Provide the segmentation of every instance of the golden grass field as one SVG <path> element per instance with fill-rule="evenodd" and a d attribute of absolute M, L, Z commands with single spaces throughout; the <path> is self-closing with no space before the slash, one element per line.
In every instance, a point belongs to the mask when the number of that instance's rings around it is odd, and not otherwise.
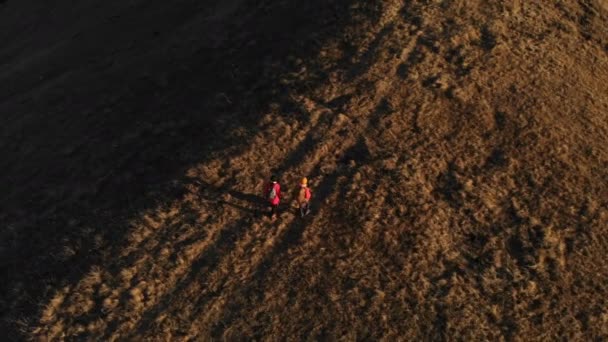
<path fill-rule="evenodd" d="M 604 0 L 522 1 L 445 0 L 173 1 L 138 0 L 117 2 L 95 0 L 42 2 L 10 0 L 0 3 L 0 138 L 3 193 L 0 206 L 0 328 L 8 340 L 67 341 L 295 340 L 392 341 L 447 340 L 490 341 L 608 341 L 608 1 Z M 279 217 L 274 222 L 264 215 L 263 188 L 271 173 L 278 174 L 285 195 Z M 311 215 L 301 219 L 294 202 L 299 178 L 308 176 L 313 195 Z"/>

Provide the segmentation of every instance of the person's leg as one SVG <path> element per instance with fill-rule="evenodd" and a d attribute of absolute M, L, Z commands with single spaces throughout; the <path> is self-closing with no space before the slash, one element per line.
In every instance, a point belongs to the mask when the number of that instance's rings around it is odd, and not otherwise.
<path fill-rule="evenodd" d="M 271 216 L 274 217 L 278 215 L 278 203 L 277 205 L 273 205 L 272 207 Z"/>
<path fill-rule="evenodd" d="M 300 209 L 301 217 L 303 217 L 307 215 L 310 211 L 309 207 L 309 203 L 307 202 L 300 205 Z"/>

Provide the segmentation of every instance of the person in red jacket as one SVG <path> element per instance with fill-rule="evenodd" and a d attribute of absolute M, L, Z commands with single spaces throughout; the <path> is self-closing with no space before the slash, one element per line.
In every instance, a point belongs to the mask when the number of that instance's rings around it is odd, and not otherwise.
<path fill-rule="evenodd" d="M 278 212 L 278 207 L 280 202 L 281 196 L 281 188 L 276 176 L 273 175 L 270 180 L 266 187 L 265 192 L 265 196 L 267 199 L 270 206 L 270 214 L 271 218 L 275 218 Z"/>

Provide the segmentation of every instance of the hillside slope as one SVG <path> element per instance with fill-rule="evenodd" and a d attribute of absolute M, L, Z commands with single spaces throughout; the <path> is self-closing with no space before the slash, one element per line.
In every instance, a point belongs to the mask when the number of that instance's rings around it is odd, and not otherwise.
<path fill-rule="evenodd" d="M 189 1 L 166 2 L 137 0 L 118 4 L 90 0 L 74 5 L 59 1 L 48 5 L 10 1 L 0 4 L 0 81 L 2 167 L 7 190 L 2 198 L 0 258 L 2 325 L 11 338 L 117 340 L 257 339 L 515 340 L 567 339 L 584 340 L 608 338 L 608 176 L 608 2 L 602 0 L 546 2 L 459 0 L 427 1 Z M 287 191 L 282 212 L 274 223 L 260 213 L 264 181 L 274 171 Z M 294 188 L 301 176 L 308 176 L 313 190 L 313 214 L 301 220 L 293 206 Z"/>

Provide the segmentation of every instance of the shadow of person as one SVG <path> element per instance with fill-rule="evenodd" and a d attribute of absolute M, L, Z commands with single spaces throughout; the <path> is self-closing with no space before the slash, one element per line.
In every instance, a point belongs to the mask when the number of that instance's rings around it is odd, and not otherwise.
<path fill-rule="evenodd" d="M 205 200 L 217 203 L 219 205 L 226 205 L 245 212 L 258 216 L 260 215 L 264 208 L 265 203 L 263 197 L 255 194 L 245 193 L 231 189 L 226 189 L 214 186 L 206 182 L 196 179 L 189 179 L 200 187 L 199 197 Z M 244 205 L 237 203 L 238 202 L 244 203 Z"/>
<path fill-rule="evenodd" d="M 260 214 L 260 209 L 254 208 L 249 208 L 233 203 L 222 200 L 221 200 L 217 203 L 220 204 L 227 205 L 242 211 L 245 212 L 247 212 L 256 216 L 259 216 Z"/>
<path fill-rule="evenodd" d="M 228 190 L 227 193 L 232 197 L 242 201 L 247 202 L 251 204 L 257 204 L 264 203 L 264 199 L 263 196 L 252 194 L 245 193 L 233 190 Z"/>

